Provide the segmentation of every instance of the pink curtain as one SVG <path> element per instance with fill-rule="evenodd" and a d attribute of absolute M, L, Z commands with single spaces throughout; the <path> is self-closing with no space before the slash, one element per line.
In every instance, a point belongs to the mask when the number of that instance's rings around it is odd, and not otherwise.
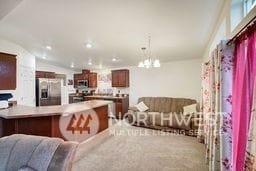
<path fill-rule="evenodd" d="M 235 43 L 235 49 L 234 60 L 235 66 L 234 66 L 233 89 L 232 109 L 233 137 L 233 171 L 240 171 L 244 170 L 245 155 L 249 124 L 252 105 L 253 90 L 253 86 L 255 77 L 256 69 L 256 31 L 255 33 L 256 28 L 254 23 Z"/>
<path fill-rule="evenodd" d="M 246 154 L 245 169 L 247 171 L 255 171 L 256 169 L 256 80 L 254 83 L 254 94 L 253 103 L 253 107 L 251 111 L 250 126 L 248 139 L 247 144 Z"/>

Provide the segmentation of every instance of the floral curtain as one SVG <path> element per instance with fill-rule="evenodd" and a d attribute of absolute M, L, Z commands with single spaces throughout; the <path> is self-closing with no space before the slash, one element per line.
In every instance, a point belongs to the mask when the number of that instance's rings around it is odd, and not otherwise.
<path fill-rule="evenodd" d="M 232 158 L 231 160 L 232 152 L 232 90 L 233 78 L 234 56 L 234 50 L 233 46 L 227 45 L 227 41 L 222 41 L 221 49 L 220 50 L 222 54 L 221 57 L 221 65 L 220 69 L 221 73 L 220 96 L 220 114 L 221 118 L 220 123 L 220 143 L 221 149 L 220 153 L 221 159 L 221 170 L 224 171 L 228 171 L 232 170 Z"/>
<path fill-rule="evenodd" d="M 209 165 L 209 170 L 216 171 L 223 170 L 227 171 L 231 170 L 232 142 L 232 121 L 231 114 L 232 106 L 231 101 L 232 95 L 232 83 L 233 61 L 233 48 L 228 46 L 225 41 L 222 41 L 213 52 L 212 55 L 211 60 L 203 65 L 202 78 L 202 89 L 201 108 L 202 116 L 201 125 L 199 125 L 199 132 L 198 137 L 201 141 L 203 138 L 206 145 L 206 161 Z"/>
<path fill-rule="evenodd" d="M 253 104 L 251 116 L 250 122 L 250 126 L 248 140 L 247 144 L 246 155 L 245 170 L 248 171 L 255 171 L 256 169 L 256 81 L 254 84 L 254 89 Z"/>
<path fill-rule="evenodd" d="M 210 75 L 211 67 L 210 62 L 208 62 L 202 64 L 202 81 L 201 94 L 200 111 L 202 113 L 200 116 L 198 133 L 198 137 L 199 141 L 203 143 L 204 142 L 206 137 L 205 136 L 206 131 L 207 133 L 208 128 L 206 122 L 207 121 L 205 117 L 203 117 L 203 114 L 210 113 L 211 110 L 210 105 Z"/>

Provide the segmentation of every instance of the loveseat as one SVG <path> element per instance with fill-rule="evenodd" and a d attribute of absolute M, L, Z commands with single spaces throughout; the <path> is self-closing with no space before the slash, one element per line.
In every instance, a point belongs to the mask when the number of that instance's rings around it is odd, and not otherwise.
<path fill-rule="evenodd" d="M 129 123 L 135 126 L 138 126 L 166 131 L 174 133 L 196 136 L 197 134 L 199 117 L 198 113 L 190 113 L 185 115 L 183 112 L 183 108 L 188 105 L 197 104 L 197 101 L 192 99 L 179 98 L 159 97 L 142 97 L 138 99 L 138 103 L 143 102 L 149 109 L 143 112 L 139 111 L 135 106 L 129 107 L 128 113 L 126 114 L 126 118 Z M 196 111 L 199 111 L 199 107 L 200 106 L 196 105 Z"/>

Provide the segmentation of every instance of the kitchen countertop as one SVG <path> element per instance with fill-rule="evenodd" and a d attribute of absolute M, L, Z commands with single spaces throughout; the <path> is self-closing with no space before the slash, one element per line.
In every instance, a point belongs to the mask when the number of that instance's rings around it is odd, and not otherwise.
<path fill-rule="evenodd" d="M 84 96 L 87 97 L 93 98 L 106 99 L 124 99 L 128 97 L 129 96 L 123 97 L 124 96 L 119 97 L 113 96 L 109 96 L 105 95 L 107 96 L 102 95 L 104 96 L 100 95 L 95 95 L 91 96 Z"/>
<path fill-rule="evenodd" d="M 76 103 L 64 105 L 49 106 L 33 107 L 19 105 L 6 109 L 0 110 L 0 116 L 1 118 L 10 119 L 18 118 L 37 117 L 45 116 L 58 115 L 62 115 L 62 114 L 66 115 L 91 109 L 107 105 L 113 103 L 112 101 L 96 100 L 92 100 L 88 101 Z"/>

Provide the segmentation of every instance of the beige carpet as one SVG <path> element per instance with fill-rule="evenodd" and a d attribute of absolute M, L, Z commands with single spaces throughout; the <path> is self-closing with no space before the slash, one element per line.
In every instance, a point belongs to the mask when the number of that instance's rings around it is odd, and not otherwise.
<path fill-rule="evenodd" d="M 196 138 L 180 135 L 159 135 L 160 131 L 128 126 L 115 126 L 114 128 L 91 140 L 78 147 L 78 149 L 72 169 L 74 171 L 152 171 L 208 171 L 204 161 L 204 145 L 197 142 Z M 119 135 L 110 135 L 109 133 L 113 134 L 113 131 Z"/>

